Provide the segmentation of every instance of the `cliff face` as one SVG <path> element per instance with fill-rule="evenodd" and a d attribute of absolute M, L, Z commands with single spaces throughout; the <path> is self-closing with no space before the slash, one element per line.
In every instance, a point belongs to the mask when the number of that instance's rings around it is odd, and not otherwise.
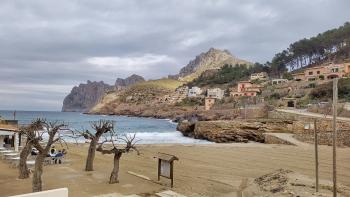
<path fill-rule="evenodd" d="M 225 65 L 226 64 L 232 65 L 241 64 L 245 64 L 249 65 L 253 64 L 249 62 L 235 57 L 227 50 L 222 50 L 211 48 L 210 50 L 195 57 L 195 59 L 190 61 L 186 66 L 181 69 L 178 75 L 172 76 L 168 76 L 172 78 L 177 77 L 183 81 L 190 81 L 198 77 L 204 72 L 208 70 L 219 69 Z"/>
<path fill-rule="evenodd" d="M 66 96 L 63 102 L 63 104 L 62 111 L 66 112 L 71 111 L 85 112 L 90 110 L 91 108 L 97 104 L 99 100 L 107 91 L 112 90 L 113 90 L 114 87 L 104 83 L 103 81 L 97 82 L 86 81 L 88 82 L 85 84 L 80 84 L 79 86 L 75 86 L 71 91 L 69 95 Z"/>
<path fill-rule="evenodd" d="M 125 87 L 138 83 L 143 82 L 146 80 L 143 77 L 135 74 L 131 75 L 131 76 L 124 79 L 120 78 L 117 79 L 115 83 L 115 86 L 117 90 L 124 89 Z"/>

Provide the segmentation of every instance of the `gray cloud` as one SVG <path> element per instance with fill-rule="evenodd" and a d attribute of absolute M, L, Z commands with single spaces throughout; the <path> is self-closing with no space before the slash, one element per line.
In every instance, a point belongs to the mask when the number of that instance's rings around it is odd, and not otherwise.
<path fill-rule="evenodd" d="M 125 77 L 134 73 L 142 75 L 149 79 L 162 77 L 170 74 L 174 74 L 194 56 L 213 47 L 229 50 L 235 55 L 246 60 L 264 62 L 271 59 L 275 53 L 287 48 L 290 43 L 305 37 L 309 37 L 329 29 L 337 27 L 350 20 L 350 16 L 347 9 L 350 5 L 349 0 L 284 0 L 257 0 L 253 1 L 239 0 L 188 0 L 184 1 L 174 0 L 150 0 L 144 1 L 130 0 L 126 1 L 118 0 L 85 1 L 71 0 L 56 1 L 38 0 L 29 1 L 23 0 L 2 0 L 0 6 L 0 109 L 53 110 L 59 110 L 63 99 L 73 86 L 88 80 L 102 80 L 112 84 L 117 77 Z"/>

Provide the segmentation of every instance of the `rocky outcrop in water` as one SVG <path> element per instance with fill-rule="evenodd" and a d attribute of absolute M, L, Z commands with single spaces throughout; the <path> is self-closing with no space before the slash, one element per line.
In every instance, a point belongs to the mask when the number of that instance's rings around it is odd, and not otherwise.
<path fill-rule="evenodd" d="M 94 82 L 89 81 L 88 80 L 86 84 L 80 84 L 79 86 L 75 86 L 71 91 L 65 98 L 63 102 L 63 104 L 62 111 L 67 112 L 75 111 L 80 112 L 85 112 L 89 111 L 92 107 L 96 105 L 99 100 L 106 92 L 114 89 L 114 87 L 110 85 L 106 84 L 102 81 L 98 82 L 94 81 Z"/>
<path fill-rule="evenodd" d="M 120 78 L 117 78 L 116 83 L 115 81 L 115 86 L 117 90 L 124 89 L 125 87 L 138 83 L 143 82 L 146 80 L 143 77 L 135 74 L 132 75 L 124 79 Z"/>

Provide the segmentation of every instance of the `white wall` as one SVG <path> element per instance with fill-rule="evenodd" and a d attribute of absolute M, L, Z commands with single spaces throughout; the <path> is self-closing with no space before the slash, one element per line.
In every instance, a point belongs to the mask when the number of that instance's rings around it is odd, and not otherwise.
<path fill-rule="evenodd" d="M 58 189 L 48 190 L 46 191 L 31 193 L 19 195 L 13 196 L 11 197 L 68 197 L 68 188 L 60 188 Z"/>

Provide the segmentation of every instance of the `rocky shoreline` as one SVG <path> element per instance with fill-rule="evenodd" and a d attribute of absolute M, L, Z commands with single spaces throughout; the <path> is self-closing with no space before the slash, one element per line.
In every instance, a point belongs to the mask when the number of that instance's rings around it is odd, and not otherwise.
<path fill-rule="evenodd" d="M 213 121 L 196 121 L 198 122 L 183 121 L 178 124 L 177 129 L 179 131 L 185 136 L 194 138 L 199 139 L 206 139 L 206 140 L 218 143 L 243 142 L 246 143 L 250 141 L 265 143 L 265 138 L 264 133 L 272 132 L 276 132 L 281 133 L 289 132 L 287 127 L 280 127 L 277 125 L 286 124 L 290 124 L 285 121 L 264 119 L 258 120 L 245 120 L 237 119 L 227 121 L 223 120 Z"/>
<path fill-rule="evenodd" d="M 205 111 L 203 106 L 197 107 L 187 107 L 179 106 L 159 105 L 155 106 L 143 105 L 121 104 L 117 106 L 113 107 L 113 109 L 99 109 L 99 111 L 91 111 L 86 114 L 107 115 L 121 115 L 139 117 L 148 117 L 160 119 L 169 119 L 175 122 L 180 122 L 185 120 L 192 121 L 202 121 L 225 120 L 233 120 L 238 117 L 239 113 L 237 110 L 230 109 L 222 110 L 215 110 Z"/>

